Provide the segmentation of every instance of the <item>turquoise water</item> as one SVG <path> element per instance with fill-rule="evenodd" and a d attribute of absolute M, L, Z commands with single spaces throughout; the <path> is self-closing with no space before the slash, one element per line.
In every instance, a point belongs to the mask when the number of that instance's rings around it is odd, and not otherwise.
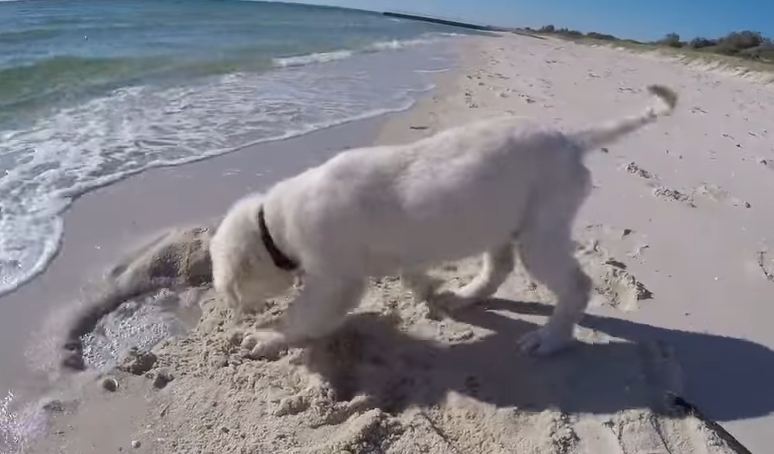
<path fill-rule="evenodd" d="M 415 22 L 390 20 L 379 15 L 344 9 L 285 4 L 238 1 L 181 1 L 159 0 L 115 1 L 20 1 L 0 2 L 0 124 L 18 119 L 19 112 L 27 113 L 59 101 L 72 101 L 99 94 L 118 87 L 146 82 L 175 82 L 185 78 L 242 71 L 254 71 L 273 67 L 275 57 L 304 55 L 340 50 L 367 51 L 382 43 L 420 38 L 432 32 L 446 33 L 446 28 Z"/>
<path fill-rule="evenodd" d="M 386 18 L 378 14 L 334 8 L 242 1 L 111 0 L 107 1 L 20 0 L 0 2 L 0 294 L 12 290 L 45 268 L 57 251 L 62 235 L 61 215 L 73 199 L 87 191 L 151 167 L 178 164 L 217 155 L 263 141 L 281 139 L 352 120 L 407 108 L 418 94 L 430 87 L 426 71 L 442 70 L 449 62 L 441 56 L 445 43 L 454 40 L 459 30 L 430 24 Z"/>

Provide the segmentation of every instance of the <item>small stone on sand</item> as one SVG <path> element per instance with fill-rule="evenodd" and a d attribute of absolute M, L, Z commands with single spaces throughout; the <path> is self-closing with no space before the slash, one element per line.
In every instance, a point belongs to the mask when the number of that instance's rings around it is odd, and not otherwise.
<path fill-rule="evenodd" d="M 102 380 L 101 384 L 102 388 L 110 392 L 114 392 L 118 390 L 119 386 L 118 382 L 115 378 L 111 377 L 106 377 Z"/>
<path fill-rule="evenodd" d="M 174 376 L 166 369 L 159 369 L 156 374 L 153 382 L 153 386 L 158 389 L 163 389 L 170 381 L 174 380 Z"/>

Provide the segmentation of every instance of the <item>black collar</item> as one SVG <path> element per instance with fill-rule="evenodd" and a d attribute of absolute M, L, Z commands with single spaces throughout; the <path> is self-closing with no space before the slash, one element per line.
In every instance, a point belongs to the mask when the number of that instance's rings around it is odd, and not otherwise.
<path fill-rule="evenodd" d="M 258 216 L 261 239 L 270 255 L 275 265 L 279 268 L 288 271 L 295 271 L 299 266 L 297 262 L 290 258 L 281 251 L 273 240 L 266 225 L 263 205 L 259 210 Z"/>

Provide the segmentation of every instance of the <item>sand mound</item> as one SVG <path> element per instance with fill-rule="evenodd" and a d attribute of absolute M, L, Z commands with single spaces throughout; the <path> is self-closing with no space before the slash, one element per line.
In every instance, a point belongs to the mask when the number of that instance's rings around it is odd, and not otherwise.
<path fill-rule="evenodd" d="M 191 228 L 173 229 L 131 254 L 110 270 L 100 288 L 94 292 L 95 296 L 80 307 L 72 318 L 62 343 L 64 350 L 61 363 L 71 369 L 82 370 L 88 365 L 100 367 L 111 364 L 122 354 L 121 347 L 128 339 L 133 339 L 143 347 L 150 347 L 165 337 L 181 331 L 173 319 L 162 320 L 164 312 L 172 311 L 186 300 L 185 296 L 170 291 L 174 289 L 189 289 L 209 284 L 211 280 L 211 264 L 208 251 L 210 238 L 214 230 L 213 226 L 199 226 Z"/>

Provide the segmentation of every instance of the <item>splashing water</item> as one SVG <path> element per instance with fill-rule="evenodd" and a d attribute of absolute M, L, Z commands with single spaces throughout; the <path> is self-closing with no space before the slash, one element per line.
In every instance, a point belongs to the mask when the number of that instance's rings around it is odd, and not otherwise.
<path fill-rule="evenodd" d="M 10 454 L 20 451 L 23 440 L 22 432 L 18 414 L 12 410 L 12 403 L 15 395 L 9 390 L 4 398 L 0 402 L 0 454 Z"/>

